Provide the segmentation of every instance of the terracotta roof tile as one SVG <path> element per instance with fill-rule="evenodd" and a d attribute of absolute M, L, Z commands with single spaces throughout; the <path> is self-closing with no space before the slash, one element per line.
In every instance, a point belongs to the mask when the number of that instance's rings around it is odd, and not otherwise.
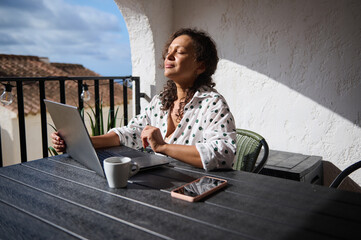
<path fill-rule="evenodd" d="M 51 63 L 49 64 L 68 73 L 70 77 L 71 76 L 100 76 L 100 75 L 86 68 L 79 64 L 58 63 L 57 63 Z"/>
<path fill-rule="evenodd" d="M 62 76 L 101 76 L 79 64 L 57 63 L 49 63 L 42 58 L 35 56 L 13 55 L 0 54 L 0 77 L 39 77 Z M 37 82 L 23 82 L 24 107 L 25 115 L 32 114 L 37 114 L 40 110 L 39 87 Z M 77 82 L 69 80 L 65 82 L 66 103 L 71 105 L 78 106 L 78 91 Z M 60 101 L 59 81 L 46 81 L 45 86 L 46 98 L 55 101 Z M 100 80 L 99 93 L 103 100 L 103 106 L 109 106 L 109 89 L 107 80 Z M 114 96 L 115 105 L 121 105 L 123 102 L 123 87 L 119 84 L 114 84 Z M 16 86 L 11 90 L 14 97 L 14 102 L 5 107 L 17 113 Z M 94 81 L 90 80 L 85 82 L 89 85 L 89 90 L 92 96 L 94 96 Z M 94 97 L 90 101 L 89 105 L 94 106 Z M 132 96 L 130 88 L 128 91 L 128 98 Z"/>

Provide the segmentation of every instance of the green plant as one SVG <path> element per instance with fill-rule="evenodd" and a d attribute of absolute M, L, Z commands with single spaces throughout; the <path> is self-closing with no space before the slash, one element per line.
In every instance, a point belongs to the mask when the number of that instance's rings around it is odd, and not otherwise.
<path fill-rule="evenodd" d="M 94 108 L 93 108 L 88 104 L 87 104 L 90 109 L 92 113 L 92 115 L 88 112 L 86 112 L 90 120 L 92 135 L 93 136 L 103 135 L 105 133 L 104 129 L 103 110 L 103 102 L 101 99 L 100 106 L 100 112 L 98 118 L 96 115 Z M 118 114 L 119 106 L 118 106 L 116 110 L 113 118 L 111 118 L 111 111 L 109 108 L 107 123 L 106 127 L 108 132 L 110 129 L 115 127 L 117 115 Z M 84 112 L 84 109 L 81 110 Z"/>
<path fill-rule="evenodd" d="M 57 151 L 51 146 L 50 147 L 49 145 L 48 150 L 51 156 L 59 155 Z M 48 123 L 53 129 L 54 131 L 58 131 L 57 130 L 52 124 Z"/>
<path fill-rule="evenodd" d="M 91 125 L 92 135 L 93 136 L 101 135 L 105 133 L 104 131 L 103 110 L 103 102 L 101 99 L 100 108 L 100 112 L 99 117 L 100 123 L 100 127 L 98 127 L 98 119 L 96 115 L 95 110 L 88 104 L 86 105 L 90 108 L 93 115 L 87 112 L 85 113 L 89 116 Z M 113 119 L 111 116 L 111 111 L 109 108 L 107 123 L 107 132 L 112 128 L 114 128 L 116 124 L 116 120 L 118 113 L 119 109 L 119 105 L 116 110 Z M 48 147 L 48 152 L 49 152 L 51 156 L 59 155 L 59 153 L 51 146 Z M 84 118 L 85 109 L 83 108 L 78 110 L 82 118 L 83 120 Z M 48 123 L 53 129 L 57 133 L 57 129 L 52 124 Z"/>
<path fill-rule="evenodd" d="M 57 151 L 51 146 L 50 147 L 49 145 L 48 150 L 51 156 L 59 155 Z"/>
<path fill-rule="evenodd" d="M 84 119 L 84 108 L 80 109 L 78 108 L 80 114 L 82 119 Z"/>

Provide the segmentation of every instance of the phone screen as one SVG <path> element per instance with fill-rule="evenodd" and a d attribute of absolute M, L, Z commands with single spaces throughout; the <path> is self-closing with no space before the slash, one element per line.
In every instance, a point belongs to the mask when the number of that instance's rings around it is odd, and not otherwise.
<path fill-rule="evenodd" d="M 176 191 L 177 193 L 182 194 L 193 197 L 195 197 L 204 193 L 220 185 L 226 181 L 224 181 L 219 179 L 215 179 L 210 177 L 204 177 L 200 179 L 198 180 L 200 181 L 191 182 L 193 183 L 188 184 L 181 188 Z"/>

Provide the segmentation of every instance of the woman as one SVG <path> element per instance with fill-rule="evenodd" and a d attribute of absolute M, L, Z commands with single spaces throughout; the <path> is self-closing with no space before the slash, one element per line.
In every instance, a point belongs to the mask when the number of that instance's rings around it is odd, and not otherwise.
<path fill-rule="evenodd" d="M 224 98 L 214 88 L 215 84 L 211 77 L 215 71 L 218 61 L 217 51 L 214 42 L 206 33 L 192 29 L 181 29 L 170 36 L 163 53 L 164 65 L 164 75 L 169 79 L 161 94 L 155 96 L 142 113 L 131 120 L 128 126 L 112 129 L 105 135 L 91 137 L 94 147 L 98 148 L 116 146 L 122 144 L 135 148 L 146 147 L 150 145 L 154 152 L 164 154 L 193 166 L 208 170 L 232 167 L 236 150 L 235 141 L 236 136 L 234 119 Z M 54 148 L 60 152 L 65 150 L 65 144 L 58 134 L 52 134 Z"/>

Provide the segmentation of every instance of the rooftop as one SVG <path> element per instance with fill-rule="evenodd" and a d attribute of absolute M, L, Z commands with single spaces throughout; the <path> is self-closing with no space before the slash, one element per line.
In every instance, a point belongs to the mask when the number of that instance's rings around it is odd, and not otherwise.
<path fill-rule="evenodd" d="M 95 77 L 102 76 L 80 64 L 62 63 L 51 63 L 48 58 L 44 57 L 19 55 L 12 55 L 0 54 L 0 77 L 52 77 L 56 76 L 71 77 Z M 23 86 L 24 102 L 24 107 L 25 115 L 35 115 L 40 112 L 39 97 L 39 88 L 37 82 L 24 82 Z M 67 104 L 77 106 L 78 97 L 77 82 L 73 81 L 65 81 L 66 102 Z M 60 102 L 59 85 L 59 81 L 47 81 L 45 84 L 46 99 Z M 107 81 L 99 81 L 99 93 L 103 100 L 103 106 L 109 106 L 109 90 Z M 121 105 L 123 102 L 123 87 L 119 84 L 114 84 L 114 99 L 115 105 Z M 15 101 L 11 104 L 5 107 L 12 111 L 17 112 L 17 106 L 16 89 L 13 87 L 12 92 Z M 93 80 L 83 81 L 89 85 L 89 90 L 94 97 Z M 92 107 L 94 104 L 94 99 L 89 103 Z M 131 98 L 131 89 L 128 94 Z"/>

